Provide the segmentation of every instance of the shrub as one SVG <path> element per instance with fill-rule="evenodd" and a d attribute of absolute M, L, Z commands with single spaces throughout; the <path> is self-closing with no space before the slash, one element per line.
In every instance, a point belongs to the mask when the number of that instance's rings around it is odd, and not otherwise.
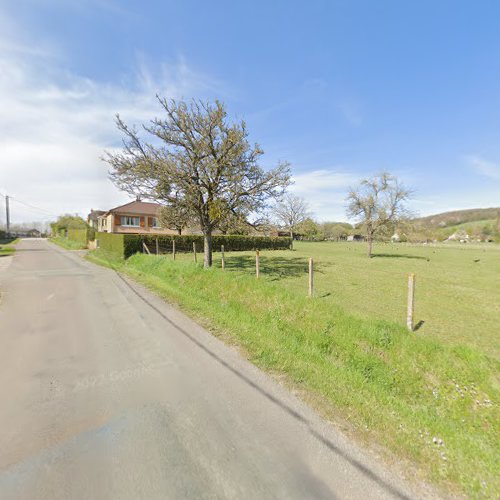
<path fill-rule="evenodd" d="M 124 257 L 124 234 L 114 234 L 99 232 L 96 237 L 98 248 L 101 248 L 122 258 Z"/>
<path fill-rule="evenodd" d="M 87 246 L 87 229 L 75 229 L 69 228 L 67 231 L 67 238 L 84 246 Z"/>

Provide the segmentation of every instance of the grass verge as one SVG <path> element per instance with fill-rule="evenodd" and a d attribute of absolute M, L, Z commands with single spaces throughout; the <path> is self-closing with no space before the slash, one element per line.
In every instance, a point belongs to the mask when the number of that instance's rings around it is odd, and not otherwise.
<path fill-rule="evenodd" d="M 4 239 L 0 240 L 0 256 L 11 255 L 15 253 L 15 249 L 14 245 L 20 240 L 16 239 L 18 238 L 14 239 L 8 238 L 10 239 Z"/>
<path fill-rule="evenodd" d="M 241 346 L 250 360 L 263 369 L 282 376 L 302 393 L 327 418 L 348 423 L 350 432 L 359 440 L 384 446 L 391 454 L 417 465 L 420 475 L 449 490 L 473 496 L 497 497 L 500 492 L 498 446 L 499 441 L 498 382 L 499 363 L 473 347 L 449 344 L 411 334 L 395 323 L 356 317 L 324 300 L 308 298 L 275 282 L 256 279 L 252 276 L 213 269 L 207 271 L 191 263 L 137 254 L 126 261 L 114 260 L 100 250 L 89 254 L 90 260 L 111 267 L 132 277 L 181 307 L 226 340 Z"/>
<path fill-rule="evenodd" d="M 58 237 L 53 237 L 48 240 L 66 249 L 71 250 L 77 250 L 84 249 L 87 247 L 86 246 L 79 242 L 74 241 L 69 239 L 57 236 Z"/>

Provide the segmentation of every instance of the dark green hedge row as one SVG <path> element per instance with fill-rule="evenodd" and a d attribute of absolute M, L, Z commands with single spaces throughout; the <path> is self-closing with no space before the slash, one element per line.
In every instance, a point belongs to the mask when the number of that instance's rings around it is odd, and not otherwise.
<path fill-rule="evenodd" d="M 119 234 L 97 233 L 98 247 L 117 254 L 121 257 L 127 258 L 136 253 L 143 251 L 143 244 L 144 242 L 153 254 L 156 250 L 156 240 L 162 254 L 171 252 L 173 239 L 175 239 L 176 252 L 192 252 L 194 242 L 198 251 L 203 253 L 204 243 L 204 239 L 202 235 L 163 235 L 159 236 L 149 235 Z M 225 251 L 273 250 L 289 249 L 291 242 L 290 238 L 284 237 L 245 236 L 235 235 L 214 235 L 212 239 L 213 251 L 219 252 L 223 244 Z"/>

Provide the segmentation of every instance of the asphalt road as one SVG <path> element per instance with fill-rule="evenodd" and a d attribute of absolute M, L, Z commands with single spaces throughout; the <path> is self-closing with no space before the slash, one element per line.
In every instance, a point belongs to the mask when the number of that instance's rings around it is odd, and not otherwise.
<path fill-rule="evenodd" d="M 0 266 L 0 499 L 52 499 L 277 498 L 422 498 L 423 490 L 415 494 L 405 483 L 357 447 L 271 378 L 265 375 L 180 312 L 107 268 L 101 268 L 43 240 L 22 240 L 12 261 Z"/>

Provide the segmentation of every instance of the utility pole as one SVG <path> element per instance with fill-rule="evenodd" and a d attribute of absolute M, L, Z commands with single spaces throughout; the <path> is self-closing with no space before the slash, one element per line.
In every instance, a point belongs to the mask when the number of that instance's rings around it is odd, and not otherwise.
<path fill-rule="evenodd" d="M 6 210 L 6 229 L 7 237 L 11 236 L 10 235 L 10 217 L 9 200 L 9 196 L 7 195 L 5 196 Z"/>

